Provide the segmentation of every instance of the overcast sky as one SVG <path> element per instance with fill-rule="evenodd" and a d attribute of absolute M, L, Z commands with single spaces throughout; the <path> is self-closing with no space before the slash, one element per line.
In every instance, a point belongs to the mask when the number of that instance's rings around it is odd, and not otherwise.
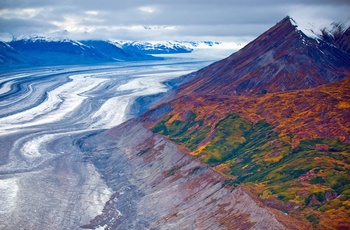
<path fill-rule="evenodd" d="M 275 24 L 287 15 L 291 16 L 299 23 L 304 25 L 309 23 L 317 27 L 326 26 L 335 21 L 348 23 L 350 19 L 350 0 L 245 0 L 241 1 L 231 0 L 89 0 L 0 0 L 0 36 L 3 40 L 11 34 L 15 36 L 34 35 L 80 39 L 151 40 L 155 41 L 170 40 L 208 40 L 217 41 L 246 42 L 251 40 Z"/>

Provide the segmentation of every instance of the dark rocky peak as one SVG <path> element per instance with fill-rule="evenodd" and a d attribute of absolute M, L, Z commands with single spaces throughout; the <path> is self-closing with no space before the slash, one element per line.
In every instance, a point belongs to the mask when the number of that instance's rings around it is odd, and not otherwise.
<path fill-rule="evenodd" d="M 270 47 L 276 47 L 285 42 L 293 38 L 296 39 L 300 38 L 300 31 L 296 29 L 297 25 L 291 17 L 287 16 L 279 22 L 254 40 L 238 52 L 236 53 L 240 53 L 259 52 L 263 52 Z"/>
<path fill-rule="evenodd" d="M 296 23 L 291 17 L 287 16 L 261 35 L 254 41 L 265 41 L 269 40 L 271 42 L 279 40 L 288 37 L 286 36 L 294 35 L 298 32 Z"/>
<path fill-rule="evenodd" d="M 308 36 L 302 31 L 297 29 L 297 25 L 291 17 L 287 16 L 253 41 L 237 52 L 227 58 L 197 72 L 195 78 L 179 88 L 179 95 L 190 94 L 215 94 L 228 95 L 246 93 L 273 92 L 312 88 L 324 84 L 342 79 L 350 73 L 350 56 L 340 50 L 335 46 Z"/>

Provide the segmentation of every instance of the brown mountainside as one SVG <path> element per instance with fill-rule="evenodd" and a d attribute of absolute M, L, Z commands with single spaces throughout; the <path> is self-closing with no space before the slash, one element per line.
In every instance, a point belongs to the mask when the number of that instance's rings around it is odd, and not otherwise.
<path fill-rule="evenodd" d="M 195 78 L 179 88 L 179 95 L 202 94 L 213 94 L 228 95 L 245 93 L 250 92 L 275 92 L 310 88 L 343 79 L 349 70 L 350 62 L 350 58 L 348 54 L 325 42 L 316 40 L 308 37 L 298 30 L 290 17 L 286 17 L 281 21 L 260 36 L 238 52 L 233 54 L 227 58 L 197 72 Z"/>
<path fill-rule="evenodd" d="M 274 130 L 284 136 L 288 134 L 293 134 L 293 138 L 289 140 L 293 146 L 299 145 L 300 141 L 315 138 L 339 138 L 341 141 L 350 143 L 350 75 L 344 80 L 310 89 L 273 93 L 262 95 L 222 96 L 205 95 L 199 96 L 182 96 L 148 112 L 144 115 L 147 117 L 152 115 L 153 111 L 161 110 L 162 107 L 170 107 L 167 113 L 162 115 L 173 115 L 167 122 L 169 124 L 176 120 L 186 120 L 190 110 L 196 114 L 196 120 L 204 120 L 203 126 L 209 125 L 214 128 L 218 122 L 226 117 L 231 113 L 237 114 L 241 117 L 251 122 L 255 123 L 260 120 L 264 120 L 268 123 L 274 126 Z M 148 126 L 154 126 L 153 122 Z M 152 119 L 146 119 L 147 122 Z"/>
<path fill-rule="evenodd" d="M 350 224 L 350 120 L 350 76 L 344 80 L 310 89 L 273 93 L 262 95 L 225 96 L 207 95 L 183 96 L 160 106 L 145 114 L 143 118 L 146 125 L 156 133 L 162 134 L 170 140 L 187 149 L 193 156 L 197 157 L 212 167 L 227 178 L 229 184 L 235 186 L 243 186 L 249 189 L 267 206 L 287 213 L 306 224 L 310 224 L 316 229 L 346 229 Z M 300 224 L 299 229 L 305 229 Z"/>
<path fill-rule="evenodd" d="M 350 75 L 350 58 L 346 51 L 347 41 L 345 32 L 337 44 L 310 38 L 297 29 L 291 18 L 287 17 L 238 52 L 193 74 L 194 78 L 178 88 L 177 98 L 161 105 L 143 115 L 143 123 L 155 133 L 161 134 L 202 161 L 227 178 L 227 184 L 234 187 L 243 187 L 249 190 L 265 205 L 289 215 L 307 225 L 311 225 L 315 229 L 347 229 L 350 224 Z M 300 224 L 299 229 L 305 228 Z"/>

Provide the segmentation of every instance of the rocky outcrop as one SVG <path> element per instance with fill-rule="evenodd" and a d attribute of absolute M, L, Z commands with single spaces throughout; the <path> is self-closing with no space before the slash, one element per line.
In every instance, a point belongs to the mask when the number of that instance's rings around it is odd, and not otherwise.
<path fill-rule="evenodd" d="M 104 207 L 103 213 L 86 224 L 83 228 L 95 228 L 103 226 L 107 229 L 280 229 L 295 228 L 291 226 L 286 226 L 279 222 L 271 210 L 263 207 L 242 187 L 234 188 L 226 185 L 224 177 L 198 160 L 189 155 L 182 149 L 162 136 L 151 133 L 139 119 L 130 121 L 122 125 L 94 136 L 82 140 L 81 147 L 87 154 L 85 159 L 92 162 L 100 172 L 108 187 L 112 188 L 114 193 Z"/>

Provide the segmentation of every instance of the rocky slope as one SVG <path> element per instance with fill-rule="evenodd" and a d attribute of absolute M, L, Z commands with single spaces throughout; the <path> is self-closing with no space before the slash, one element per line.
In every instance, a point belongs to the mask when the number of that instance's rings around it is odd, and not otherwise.
<path fill-rule="evenodd" d="M 144 126 L 144 121 L 136 119 L 98 135 L 90 137 L 81 141 L 81 148 L 88 153 L 93 153 L 86 156 L 86 160 L 91 162 L 96 166 L 109 187 L 113 189 L 114 193 L 106 204 L 103 213 L 82 227 L 87 229 L 101 227 L 108 229 L 254 229 L 295 229 L 298 222 L 276 210 L 264 207 L 243 187 L 234 188 L 228 185 L 226 178 L 198 160 L 193 159 L 186 151 L 160 135 L 156 135 Z M 166 110 L 160 110 L 152 116 L 161 116 Z M 306 229 L 308 225 L 298 224 Z"/>
<path fill-rule="evenodd" d="M 350 59 L 349 55 L 332 45 L 326 42 L 307 37 L 302 31 L 298 30 L 290 17 L 286 17 L 270 29 L 236 53 L 233 54 L 227 58 L 197 72 L 195 79 L 180 87 L 179 95 L 200 94 L 212 94 L 229 95 L 246 93 L 275 92 L 309 88 L 343 79 L 349 70 L 350 63 Z"/>

